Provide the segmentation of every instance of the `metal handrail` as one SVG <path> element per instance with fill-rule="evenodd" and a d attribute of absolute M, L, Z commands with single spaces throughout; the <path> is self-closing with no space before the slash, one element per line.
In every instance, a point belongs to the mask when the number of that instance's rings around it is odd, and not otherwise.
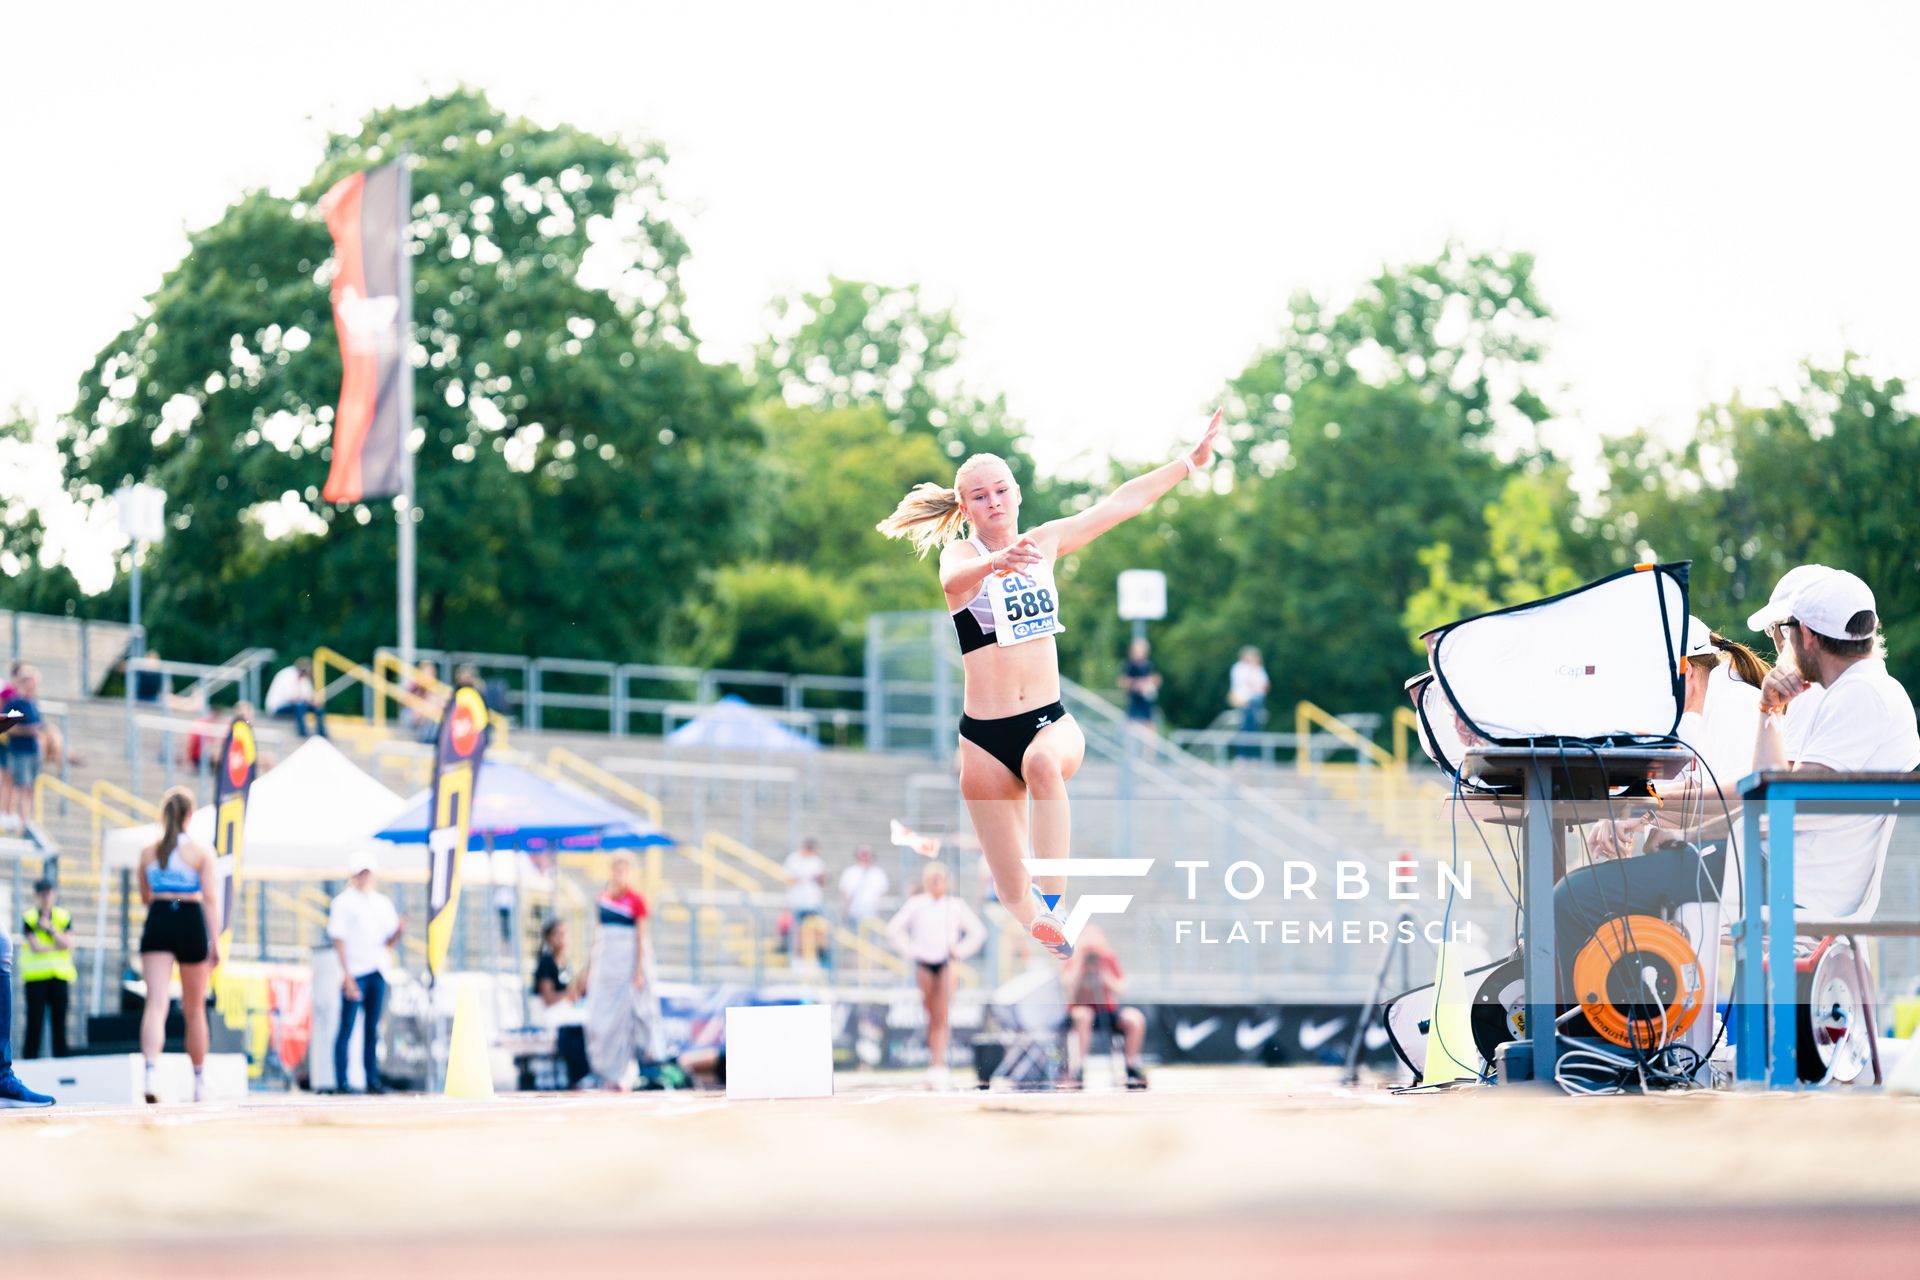
<path fill-rule="evenodd" d="M 752 848 L 741 841 L 716 830 L 705 832 L 704 843 L 708 846 L 756 869 L 778 883 L 784 883 L 786 876 L 785 868 L 782 864 Z"/>
<path fill-rule="evenodd" d="M 1410 734 L 1417 740 L 1422 732 L 1419 718 L 1411 707 L 1395 707 L 1392 719 L 1392 733 L 1393 737 L 1392 754 L 1396 763 L 1405 765 L 1415 758 L 1408 750 L 1407 739 Z"/>
<path fill-rule="evenodd" d="M 1397 762 L 1395 756 L 1339 718 L 1310 702 L 1302 701 L 1296 706 L 1296 732 L 1304 738 L 1310 736 L 1316 726 L 1354 751 L 1364 760 L 1378 765 L 1389 766 L 1404 762 L 1404 755 Z M 1297 767 L 1302 773 L 1310 772 L 1315 762 L 1309 758 L 1311 753 L 1296 756 Z"/>
<path fill-rule="evenodd" d="M 614 795 L 636 808 L 643 810 L 655 827 L 663 826 L 664 809 L 661 800 L 565 748 L 555 747 L 548 754 L 545 771 L 552 775 L 571 774 Z"/>
<path fill-rule="evenodd" d="M 1063 676 L 1061 680 L 1063 695 L 1078 718 L 1091 746 L 1095 741 L 1129 768 L 1142 770 L 1145 780 L 1169 789 L 1182 800 L 1226 824 L 1236 838 L 1244 839 L 1284 859 L 1288 851 L 1275 837 L 1275 825 L 1291 829 L 1294 835 L 1327 850 L 1338 845 L 1322 827 L 1257 791 L 1240 785 L 1230 773 L 1199 759 L 1163 739 L 1146 737 L 1133 728 L 1119 707 Z M 1258 823 L 1236 811 L 1242 805 L 1258 810 Z M 955 665 L 960 661 L 956 650 L 942 650 Z M 1232 808 L 1219 801 L 1223 793 L 1234 800 Z M 1145 751 L 1144 760 L 1133 753 Z"/>
<path fill-rule="evenodd" d="M 326 646 L 317 646 L 313 656 L 313 675 L 317 699 L 321 704 L 354 683 L 362 685 L 369 697 L 369 724 L 377 731 L 384 732 L 387 726 L 386 702 L 389 698 L 416 713 L 438 721 L 443 708 L 435 702 L 415 694 L 403 685 L 394 683 L 380 671 L 357 662 Z M 498 710 L 489 708 L 489 721 L 500 747 L 507 746 L 509 723 Z M 329 666 L 338 668 L 342 674 L 337 681 L 328 681 L 325 674 Z"/>

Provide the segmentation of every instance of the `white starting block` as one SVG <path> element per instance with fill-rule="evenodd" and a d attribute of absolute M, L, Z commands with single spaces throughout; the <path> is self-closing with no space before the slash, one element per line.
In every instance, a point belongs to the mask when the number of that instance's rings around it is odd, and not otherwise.
<path fill-rule="evenodd" d="M 13 1071 L 30 1089 L 54 1097 L 57 1105 L 144 1105 L 144 1061 L 139 1053 L 131 1053 L 14 1061 Z M 248 1089 L 247 1060 L 243 1054 L 208 1054 L 205 1060 L 206 1102 L 244 1102 Z M 193 1101 L 193 1073 L 190 1059 L 183 1053 L 164 1053 L 158 1061 L 155 1084 L 162 1103 L 184 1103 Z"/>
<path fill-rule="evenodd" d="M 829 1004 L 749 1007 L 729 1007 L 726 1011 L 726 1092 L 729 1099 L 783 1099 L 829 1097 L 834 1093 L 831 1012 Z"/>

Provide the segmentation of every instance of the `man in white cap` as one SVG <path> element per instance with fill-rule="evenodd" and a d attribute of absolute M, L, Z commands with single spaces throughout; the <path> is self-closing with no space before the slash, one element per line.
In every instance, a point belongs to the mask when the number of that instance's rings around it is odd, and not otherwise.
<path fill-rule="evenodd" d="M 1792 615 L 1792 601 L 1797 591 L 1839 571 L 1825 565 L 1807 563 L 1788 570 L 1774 587 L 1767 603 L 1747 617 L 1749 629 L 1766 634 L 1775 649 L 1777 666 L 1792 666 L 1792 636 L 1784 625 Z M 1826 690 L 1815 684 L 1791 701 L 1780 724 L 1787 762 L 1797 761 L 1806 732 Z"/>
<path fill-rule="evenodd" d="M 356 1020 L 364 1004 L 366 1019 L 363 1041 L 363 1060 L 367 1093 L 383 1092 L 377 1065 L 378 1026 L 388 986 L 384 975 L 389 949 L 404 934 L 405 918 L 398 914 L 390 898 L 373 888 L 378 863 L 370 852 L 362 851 L 349 860 L 350 883 L 331 903 L 328 932 L 343 971 L 341 1017 L 332 1049 L 336 1091 L 347 1092 L 349 1047 Z"/>
<path fill-rule="evenodd" d="M 1910 695 L 1886 670 L 1874 595 L 1865 582 L 1844 570 L 1804 575 L 1787 599 L 1790 613 L 1778 626 L 1792 647 L 1762 684 L 1763 719 L 1755 760 L 1755 769 L 1790 767 L 1799 772 L 1908 772 L 1920 767 L 1920 733 Z M 1807 912 L 1822 919 L 1866 919 L 1877 905 L 1881 869 L 1892 834 L 1892 814 L 1802 817 L 1795 824 L 1795 900 Z M 1787 744 L 1777 720 L 1816 688 L 1824 692 L 1796 747 Z"/>

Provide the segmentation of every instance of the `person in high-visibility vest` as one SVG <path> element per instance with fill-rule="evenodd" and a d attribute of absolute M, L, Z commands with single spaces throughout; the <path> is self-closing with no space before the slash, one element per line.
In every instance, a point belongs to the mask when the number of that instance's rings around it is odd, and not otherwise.
<path fill-rule="evenodd" d="M 54 1099 L 27 1088 L 11 1070 L 12 975 L 13 947 L 5 917 L 0 915 L 0 1109 L 19 1108 L 39 1108 L 53 1105 Z M 4 737 L 23 717 L 0 711 L 0 739 Z"/>
<path fill-rule="evenodd" d="M 18 965 L 25 992 L 26 1025 L 24 1058 L 40 1058 L 44 1023 L 52 1018 L 52 1055 L 57 1058 L 68 1056 L 67 1025 L 69 993 L 77 975 L 72 956 L 71 917 L 66 909 L 56 904 L 57 886 L 43 879 L 34 885 L 37 905 L 23 913 L 22 945 Z"/>

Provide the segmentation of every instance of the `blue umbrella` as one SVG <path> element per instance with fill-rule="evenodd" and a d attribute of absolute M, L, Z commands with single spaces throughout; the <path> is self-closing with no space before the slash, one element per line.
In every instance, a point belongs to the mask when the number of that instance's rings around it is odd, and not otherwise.
<path fill-rule="evenodd" d="M 629 849 L 677 843 L 643 817 L 581 788 L 545 778 L 522 766 L 486 760 L 476 780 L 475 810 L 470 832 L 469 849 L 514 848 L 528 852 L 617 849 Z M 424 844 L 427 840 L 431 789 L 419 792 L 377 838 L 395 843 Z"/>

